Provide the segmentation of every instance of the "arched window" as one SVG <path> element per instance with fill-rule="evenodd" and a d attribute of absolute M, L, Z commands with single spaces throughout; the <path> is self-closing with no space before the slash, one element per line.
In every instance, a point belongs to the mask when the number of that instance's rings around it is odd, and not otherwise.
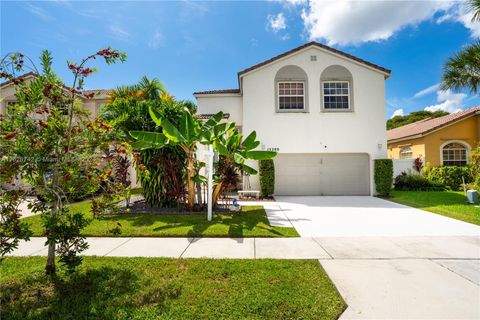
<path fill-rule="evenodd" d="M 411 159 L 413 154 L 412 155 L 412 151 L 411 147 L 402 147 L 400 151 L 400 159 Z"/>
<path fill-rule="evenodd" d="M 281 68 L 277 73 L 275 77 L 275 88 L 276 112 L 304 112 L 308 111 L 308 101 L 307 96 L 308 80 L 307 75 L 304 70 L 297 66 L 289 65 Z"/>
<path fill-rule="evenodd" d="M 441 151 L 442 155 L 442 164 L 446 166 L 463 166 L 467 165 L 468 159 L 468 150 L 467 146 L 462 143 L 458 142 L 452 142 L 444 145 Z"/>
<path fill-rule="evenodd" d="M 333 65 L 326 68 L 321 75 L 321 99 L 322 111 L 327 112 L 333 112 L 338 111 L 342 112 L 349 111 L 353 111 L 353 77 L 349 70 L 342 66 L 337 65 Z"/>

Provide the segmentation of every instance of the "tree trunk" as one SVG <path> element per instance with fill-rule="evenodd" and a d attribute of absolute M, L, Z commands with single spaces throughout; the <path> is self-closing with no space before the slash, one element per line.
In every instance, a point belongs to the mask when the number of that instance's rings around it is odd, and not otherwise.
<path fill-rule="evenodd" d="M 55 258 L 55 251 L 56 247 L 55 243 L 51 243 L 53 244 L 49 244 L 48 249 L 48 253 L 46 267 L 45 266 L 46 274 L 49 275 L 53 275 L 56 273 Z"/>
<path fill-rule="evenodd" d="M 46 265 L 45 270 L 47 275 L 54 275 L 56 272 L 55 260 L 55 256 L 56 244 L 51 242 L 48 246 L 48 252 Z M 58 202 L 55 201 L 52 207 L 51 214 L 54 218 L 56 216 L 58 208 Z"/>
<path fill-rule="evenodd" d="M 197 182 L 196 185 L 197 201 L 198 205 L 202 206 L 201 205 L 203 204 L 202 197 L 202 193 L 201 182 Z"/>
<path fill-rule="evenodd" d="M 187 206 L 189 210 L 193 210 L 194 206 L 195 198 L 195 183 L 193 179 L 193 173 L 194 169 L 193 164 L 193 156 L 194 155 L 190 154 L 186 157 L 188 157 L 187 162 L 187 183 L 188 193 Z"/>
<path fill-rule="evenodd" d="M 221 182 L 220 182 L 216 185 L 215 185 L 212 196 L 212 205 L 214 208 L 217 204 L 219 196 L 221 195 L 223 183 Z"/>

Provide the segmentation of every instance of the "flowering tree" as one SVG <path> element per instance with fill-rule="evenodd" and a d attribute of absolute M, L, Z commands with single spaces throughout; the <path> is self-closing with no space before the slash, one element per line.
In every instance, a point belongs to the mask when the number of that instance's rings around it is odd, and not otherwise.
<path fill-rule="evenodd" d="M 87 57 L 77 64 L 68 61 L 68 67 L 73 73 L 73 83 L 71 87 L 66 87 L 52 69 L 52 57 L 50 52 L 43 51 L 40 59 L 42 68 L 38 70 L 30 59 L 19 53 L 7 54 L 1 61 L 1 77 L 11 81 L 16 87 L 16 104 L 8 107 L 6 114 L 2 117 L 0 127 L 0 177 L 2 183 L 8 183 L 20 177 L 30 184 L 37 195 L 38 200 L 29 205 L 33 211 L 42 214 L 48 246 L 48 256 L 46 266 L 46 274 L 55 274 L 55 254 L 60 255 L 60 261 L 72 270 L 82 262 L 78 254 L 89 246 L 79 232 L 88 222 L 81 213 L 71 211 L 66 204 L 67 194 L 80 189 L 86 193 L 97 190 L 102 182 L 108 179 L 108 168 L 102 163 L 100 150 L 104 150 L 108 144 L 108 135 L 111 128 L 99 119 L 92 118 L 80 103 L 79 97 L 82 93 L 85 78 L 97 70 L 86 66 L 90 61 L 101 57 L 108 64 L 126 60 L 125 54 L 107 47 Z M 19 215 L 14 213 L 15 206 L 2 206 L 2 215 L 17 219 Z M 37 74 L 30 82 L 15 74 L 24 71 L 29 68 Z M 24 199 L 25 192 L 14 188 L 12 197 L 18 202 Z M 24 231 L 11 234 L 14 238 L 18 236 L 25 238 L 28 232 Z M 17 223 L 20 229 L 26 226 Z M 31 66 L 26 66 L 25 61 L 30 62 Z M 90 94 L 87 98 L 92 98 L 94 94 Z M 10 226 L 16 222 L 9 221 Z"/>

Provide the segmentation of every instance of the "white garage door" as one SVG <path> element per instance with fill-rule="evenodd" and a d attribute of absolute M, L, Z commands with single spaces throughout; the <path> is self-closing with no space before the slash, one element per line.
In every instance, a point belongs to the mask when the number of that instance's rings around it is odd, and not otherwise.
<path fill-rule="evenodd" d="M 279 154 L 275 159 L 275 195 L 370 195 L 369 160 L 368 155 L 364 154 Z"/>

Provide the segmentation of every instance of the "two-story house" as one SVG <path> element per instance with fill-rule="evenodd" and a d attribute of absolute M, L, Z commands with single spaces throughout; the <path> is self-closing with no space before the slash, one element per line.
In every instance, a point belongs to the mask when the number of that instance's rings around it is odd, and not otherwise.
<path fill-rule="evenodd" d="M 101 89 L 97 90 L 83 90 L 77 97 L 82 103 L 84 108 L 89 111 L 90 117 L 94 118 L 98 116 L 102 106 L 109 101 L 109 95 L 111 91 L 110 89 Z M 12 81 L 7 81 L 0 84 L 0 115 L 5 115 L 8 111 L 8 106 L 16 103 L 16 88 Z M 129 169 L 130 179 L 132 182 L 132 187 L 138 187 L 139 184 L 136 178 L 136 172 L 133 166 Z M 31 72 L 18 77 L 23 79 L 27 83 L 37 76 L 35 73 Z M 16 180 L 14 184 L 23 184 L 21 180 Z M 93 92 L 96 93 L 90 98 L 86 96 Z M 65 87 L 65 93 L 70 94 L 67 87 Z"/>
<path fill-rule="evenodd" d="M 97 116 L 102 105 L 108 101 L 108 95 L 110 92 L 110 90 L 105 90 L 85 90 L 77 96 L 82 102 L 83 106 L 88 110 L 93 117 Z M 7 106 L 11 104 L 15 104 L 16 100 L 16 95 L 15 97 L 16 90 L 15 85 L 11 81 L 7 81 L 0 84 L 0 114 L 5 114 L 7 111 Z M 20 78 L 27 83 L 37 76 L 32 72 L 23 75 L 18 78 Z M 84 95 L 92 92 L 95 92 L 95 94 L 92 98 L 88 98 Z M 69 94 L 67 86 L 65 88 L 66 94 Z"/>
<path fill-rule="evenodd" d="M 194 92 L 200 114 L 207 115 L 222 111 L 228 114 L 230 122 L 234 120 L 245 134 L 255 130 L 264 150 L 275 150 L 279 153 L 275 160 L 275 195 L 375 195 L 373 160 L 387 157 L 385 80 L 390 76 L 390 70 L 316 42 L 311 42 L 238 72 L 239 89 L 234 89 Z M 259 189 L 258 175 L 249 179 L 253 189 Z"/>

